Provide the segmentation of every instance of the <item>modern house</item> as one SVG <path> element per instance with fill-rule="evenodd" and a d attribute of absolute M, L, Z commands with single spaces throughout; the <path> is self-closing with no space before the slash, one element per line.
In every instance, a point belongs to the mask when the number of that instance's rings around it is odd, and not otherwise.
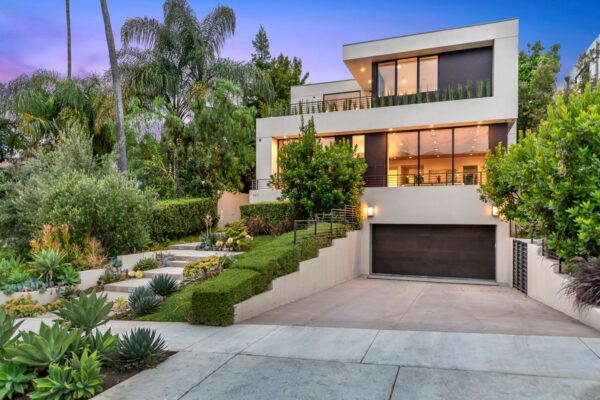
<path fill-rule="evenodd" d="M 587 62 L 582 65 L 579 62 L 572 66 L 565 80 L 562 84 L 563 88 L 580 83 L 586 73 L 590 81 L 594 80 L 596 81 L 600 80 L 600 35 L 587 47 L 584 53 L 588 58 Z M 586 67 L 588 71 L 584 71 Z"/>
<path fill-rule="evenodd" d="M 372 274 L 483 279 L 512 284 L 509 225 L 493 215 L 492 205 L 481 202 L 478 192 L 479 185 L 487 179 L 483 169 L 485 155 L 499 144 L 506 146 L 516 141 L 518 61 L 518 19 L 343 45 L 343 60 L 354 79 L 293 87 L 290 106 L 277 111 L 277 116 L 257 119 L 257 177 L 250 195 L 250 202 L 274 201 L 281 193 L 268 180 L 278 172 L 277 157 L 279 147 L 298 136 L 302 118 L 314 118 L 316 129 L 324 145 L 345 139 L 358 148 L 358 156 L 365 158 L 368 168 L 364 178 L 366 187 L 362 200 L 364 209 L 372 211 L 361 232 L 357 272 L 366 275 Z"/>

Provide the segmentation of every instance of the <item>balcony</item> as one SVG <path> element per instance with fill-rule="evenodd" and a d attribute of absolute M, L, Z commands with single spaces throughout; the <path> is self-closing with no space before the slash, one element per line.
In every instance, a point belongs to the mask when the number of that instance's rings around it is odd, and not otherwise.
<path fill-rule="evenodd" d="M 483 81 L 469 82 L 465 85 L 460 85 L 456 86 L 429 92 L 381 97 L 369 96 L 364 96 L 335 100 L 324 100 L 293 103 L 292 104 L 268 108 L 266 117 L 271 117 L 295 115 L 302 115 L 376 108 L 406 105 L 470 99 L 488 97 L 492 97 L 492 89 L 490 80 Z"/>
<path fill-rule="evenodd" d="M 426 186 L 451 186 L 480 185 L 487 182 L 486 173 L 482 171 L 474 172 L 464 172 L 438 171 L 429 171 L 419 174 L 398 174 L 368 175 L 364 176 L 365 187 L 403 187 Z M 251 189 L 254 190 L 277 190 L 281 188 L 279 179 L 253 179 Z"/>

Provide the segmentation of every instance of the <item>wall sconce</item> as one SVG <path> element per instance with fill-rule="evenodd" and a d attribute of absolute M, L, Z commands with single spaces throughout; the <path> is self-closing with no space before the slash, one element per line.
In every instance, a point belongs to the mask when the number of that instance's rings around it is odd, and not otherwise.
<path fill-rule="evenodd" d="M 491 213 L 493 217 L 499 217 L 499 210 L 497 206 L 493 205 L 492 204 Z"/>
<path fill-rule="evenodd" d="M 372 206 L 367 206 L 367 216 L 369 217 L 373 217 L 374 215 L 374 207 Z"/>

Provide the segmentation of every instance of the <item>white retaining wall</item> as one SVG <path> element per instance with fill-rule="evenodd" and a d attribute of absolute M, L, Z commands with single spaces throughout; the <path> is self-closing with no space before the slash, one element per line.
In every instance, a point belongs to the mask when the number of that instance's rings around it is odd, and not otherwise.
<path fill-rule="evenodd" d="M 600 308 L 588 308 L 584 310 L 578 310 L 574 307 L 572 299 L 566 296 L 562 291 L 563 286 L 570 278 L 564 274 L 560 274 L 556 272 L 558 267 L 557 261 L 546 258 L 542 255 L 541 246 L 534 244 L 528 243 L 527 250 L 527 277 L 528 275 L 527 292 L 528 296 L 544 304 L 580 321 L 585 324 L 594 328 L 600 331 Z"/>
<path fill-rule="evenodd" d="M 267 291 L 235 305 L 235 322 L 239 322 L 253 317 L 278 307 L 327 289 L 357 277 L 360 273 L 359 262 L 359 254 L 360 248 L 359 243 L 360 231 L 347 232 L 347 237 L 333 240 L 333 246 L 320 249 L 318 257 L 301 262 L 298 271 L 276 279 L 272 283 L 272 288 Z"/>

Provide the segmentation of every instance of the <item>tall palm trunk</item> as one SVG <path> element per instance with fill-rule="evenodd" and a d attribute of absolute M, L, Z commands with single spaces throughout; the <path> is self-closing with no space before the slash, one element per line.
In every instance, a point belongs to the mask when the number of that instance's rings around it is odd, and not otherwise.
<path fill-rule="evenodd" d="M 70 0 L 66 0 L 65 2 L 66 8 L 66 14 L 67 36 L 67 48 L 68 64 L 67 79 L 71 79 L 72 74 L 72 70 L 71 47 L 71 32 L 70 9 Z"/>
<path fill-rule="evenodd" d="M 118 163 L 119 170 L 125 174 L 127 171 L 127 162 L 126 147 L 124 127 L 124 113 L 122 95 L 120 76 L 117 60 L 113 33 L 111 25 L 109 12 L 106 0 L 100 0 L 101 7 L 103 16 L 111 70 L 115 105 L 117 143 L 119 156 Z"/>

